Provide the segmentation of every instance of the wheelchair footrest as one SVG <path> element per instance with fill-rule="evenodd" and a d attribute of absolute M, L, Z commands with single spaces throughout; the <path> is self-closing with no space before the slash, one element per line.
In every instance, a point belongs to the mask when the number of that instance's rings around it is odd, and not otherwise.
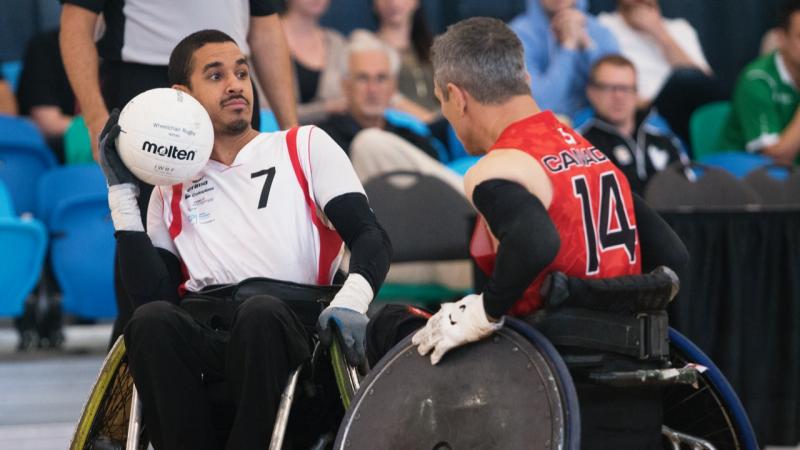
<path fill-rule="evenodd" d="M 595 372 L 589 374 L 589 379 L 594 382 L 607 385 L 620 387 L 641 386 L 657 386 L 681 384 L 687 384 L 697 387 L 697 382 L 700 375 L 706 368 L 695 364 L 690 364 L 682 368 L 654 369 L 646 369 L 622 372 Z"/>

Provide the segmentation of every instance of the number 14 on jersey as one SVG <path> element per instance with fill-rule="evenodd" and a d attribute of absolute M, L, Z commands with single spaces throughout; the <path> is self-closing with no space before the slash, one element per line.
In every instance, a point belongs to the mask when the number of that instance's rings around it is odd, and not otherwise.
<path fill-rule="evenodd" d="M 587 252 L 587 260 L 586 275 L 598 274 L 600 261 L 603 253 L 617 249 L 624 249 L 631 263 L 635 262 L 636 254 L 636 229 L 631 225 L 630 216 L 626 208 L 616 175 L 612 172 L 606 172 L 600 175 L 599 186 L 590 186 L 584 174 L 571 178 L 574 196 L 580 199 L 581 204 L 584 234 Z M 600 189 L 600 200 L 599 205 L 594 205 L 592 199 L 596 197 L 591 194 L 593 189 Z"/>

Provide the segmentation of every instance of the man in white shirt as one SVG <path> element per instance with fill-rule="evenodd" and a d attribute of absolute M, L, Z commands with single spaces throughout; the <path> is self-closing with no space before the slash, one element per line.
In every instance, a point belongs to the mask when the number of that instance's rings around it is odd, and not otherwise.
<path fill-rule="evenodd" d="M 622 54 L 634 63 L 638 78 L 637 89 L 641 107 L 654 105 L 680 137 L 688 142 L 688 120 L 694 109 L 708 102 L 723 99 L 720 91 L 712 77 L 713 73 L 705 57 L 696 32 L 690 23 L 683 18 L 671 19 L 663 17 L 657 0 L 617 0 L 617 11 L 598 15 L 599 22 L 611 31 L 618 43 Z"/>
<path fill-rule="evenodd" d="M 214 126 L 215 139 L 210 161 L 196 177 L 179 185 L 156 187 L 150 197 L 146 234 L 140 216 L 135 179 L 121 161 L 113 143 L 120 130 L 116 122 L 118 111 L 112 113 L 101 138 L 101 164 L 107 179 L 122 280 L 136 308 L 124 334 L 132 376 L 142 399 L 148 434 L 156 450 L 184 448 L 199 449 L 267 449 L 281 394 L 290 372 L 310 356 L 308 329 L 317 324 L 323 344 L 331 340 L 332 320 L 342 333 L 345 356 L 352 365 L 364 359 L 365 312 L 388 271 L 391 248 L 385 233 L 376 220 L 347 156 L 323 130 L 310 126 L 274 133 L 259 133 L 250 126 L 253 98 L 248 60 L 230 36 L 217 30 L 203 30 L 185 37 L 171 53 L 168 75 L 177 95 L 191 94 L 206 108 Z M 263 277 L 290 283 L 308 294 L 303 304 L 314 304 L 330 287 L 345 245 L 351 250 L 350 272 L 328 307 L 319 315 L 292 308 L 277 293 L 250 279 Z M 236 410 L 227 439 L 217 436 L 204 385 L 224 379 Z M 248 286 L 252 294 L 235 293 L 243 286 Z"/>

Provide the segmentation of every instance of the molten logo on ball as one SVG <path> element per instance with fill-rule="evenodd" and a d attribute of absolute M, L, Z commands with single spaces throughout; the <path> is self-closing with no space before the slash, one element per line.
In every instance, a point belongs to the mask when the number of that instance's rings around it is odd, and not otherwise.
<path fill-rule="evenodd" d="M 207 112 L 198 101 L 186 93 L 171 88 L 160 88 L 147 91 L 138 95 L 127 104 L 120 114 L 119 123 L 121 131 L 117 142 L 117 146 L 121 159 L 136 177 L 147 183 L 155 185 L 172 185 L 182 183 L 195 177 L 206 166 L 212 150 L 214 141 L 213 127 Z"/>
<path fill-rule="evenodd" d="M 188 151 L 184 149 L 179 149 L 173 145 L 167 147 L 148 141 L 144 141 L 141 149 L 149 153 L 153 153 L 158 155 L 180 160 L 194 160 L 195 155 L 195 151 Z"/>

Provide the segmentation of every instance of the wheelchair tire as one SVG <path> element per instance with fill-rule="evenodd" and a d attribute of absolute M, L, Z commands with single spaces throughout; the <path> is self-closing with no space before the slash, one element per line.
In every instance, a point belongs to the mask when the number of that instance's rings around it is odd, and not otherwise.
<path fill-rule="evenodd" d="M 580 440 L 580 431 L 581 427 L 579 401 L 573 380 L 565 362 L 553 344 L 539 331 L 525 322 L 514 318 L 506 317 L 506 326 L 523 335 L 535 345 L 537 349 L 547 356 L 547 361 L 551 364 L 551 368 L 556 375 L 555 379 L 558 385 L 562 401 L 565 406 L 564 410 L 565 414 L 564 444 L 562 448 L 566 450 L 577 450 L 581 449 Z"/>
<path fill-rule="evenodd" d="M 428 358 L 419 355 L 409 336 L 395 346 L 366 376 L 343 420 L 333 448 L 337 450 L 367 448 L 396 449 L 523 448 L 576 450 L 580 448 L 578 403 L 570 375 L 560 357 L 546 339 L 525 323 L 507 319 L 507 326 L 490 338 L 452 350 L 436 367 L 431 367 Z M 532 381 L 527 385 L 519 380 Z"/>
<path fill-rule="evenodd" d="M 83 411 L 79 420 L 69 450 L 118 449 L 125 449 L 128 429 L 128 422 L 131 406 L 133 382 L 128 369 L 124 339 L 120 337 L 107 355 L 97 379 L 90 393 Z M 145 449 L 147 445 L 146 439 L 140 439 L 140 448 Z"/>
<path fill-rule="evenodd" d="M 698 388 L 682 385 L 668 387 L 664 392 L 664 424 L 674 430 L 707 440 L 720 450 L 730 449 L 753 450 L 759 449 L 756 437 L 747 415 L 736 394 L 719 369 L 697 346 L 676 330 L 669 328 L 670 358 L 674 367 L 681 367 L 689 363 L 699 364 L 709 369 L 701 375 Z"/>

